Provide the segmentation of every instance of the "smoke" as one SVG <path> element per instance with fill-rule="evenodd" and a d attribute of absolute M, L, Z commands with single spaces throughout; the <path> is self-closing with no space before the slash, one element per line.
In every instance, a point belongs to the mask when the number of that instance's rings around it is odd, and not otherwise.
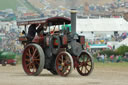
<path fill-rule="evenodd" d="M 71 9 L 76 9 L 78 5 L 78 1 L 80 0 L 65 0 L 65 6 L 67 6 Z"/>

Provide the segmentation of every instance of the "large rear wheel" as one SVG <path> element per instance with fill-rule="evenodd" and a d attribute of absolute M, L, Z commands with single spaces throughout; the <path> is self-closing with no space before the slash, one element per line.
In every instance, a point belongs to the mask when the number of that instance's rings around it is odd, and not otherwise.
<path fill-rule="evenodd" d="M 42 49 L 39 45 L 35 44 L 30 44 L 27 46 L 26 47 L 24 50 L 22 57 L 22 62 L 23 68 L 26 73 L 26 74 L 31 75 L 32 75 L 36 76 L 40 74 L 44 67 L 45 58 L 44 53 Z"/>
<path fill-rule="evenodd" d="M 58 74 L 62 76 L 66 76 L 70 74 L 73 68 L 73 60 L 71 55 L 67 52 L 62 52 L 58 54 L 56 58 L 56 70 Z"/>
<path fill-rule="evenodd" d="M 94 67 L 94 64 L 92 56 L 88 53 L 83 51 L 80 55 L 78 59 L 78 64 L 80 65 L 77 66 L 77 70 L 80 75 L 85 76 L 89 75 L 92 71 Z"/>

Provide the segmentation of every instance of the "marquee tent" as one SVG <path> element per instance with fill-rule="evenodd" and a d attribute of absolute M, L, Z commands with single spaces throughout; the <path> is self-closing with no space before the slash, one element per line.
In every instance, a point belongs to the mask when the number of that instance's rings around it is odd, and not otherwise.
<path fill-rule="evenodd" d="M 76 28 L 77 26 L 77 31 L 82 31 L 86 32 L 90 31 L 99 32 L 97 31 L 102 32 L 110 32 L 117 31 L 124 32 L 124 31 L 128 32 L 128 23 L 125 19 L 124 21 L 124 18 L 102 18 L 92 19 L 88 18 L 86 19 L 77 19 L 77 24 Z"/>

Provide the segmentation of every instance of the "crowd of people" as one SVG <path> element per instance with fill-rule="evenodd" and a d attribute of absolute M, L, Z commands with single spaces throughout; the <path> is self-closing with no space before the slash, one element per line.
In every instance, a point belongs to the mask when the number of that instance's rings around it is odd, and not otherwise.
<path fill-rule="evenodd" d="M 123 33 L 118 34 L 120 33 L 113 34 L 115 35 L 110 35 L 108 38 L 107 35 L 99 34 L 97 35 L 95 34 L 93 35 L 94 37 L 93 41 L 91 38 L 91 40 L 89 39 L 85 41 L 90 45 L 91 44 L 107 44 L 108 41 L 115 41 L 120 42 L 127 38 L 128 34 L 127 32 L 121 32 Z"/>
<path fill-rule="evenodd" d="M 0 31 L 1 34 L 3 34 L 3 36 L 0 36 L 1 39 L 0 44 L 1 49 L 0 50 L 3 51 L 9 51 L 17 53 L 22 53 L 22 47 L 19 41 L 18 40 L 19 34 L 20 33 L 15 30 L 10 30 L 8 31 L 3 28 L 1 28 Z"/>
<path fill-rule="evenodd" d="M 99 52 L 96 58 L 97 61 L 100 62 L 104 62 L 102 63 L 107 62 L 113 62 L 111 63 L 116 62 L 117 63 L 126 61 L 127 63 L 128 61 L 128 56 L 115 55 L 117 56 L 113 55 L 108 56 L 105 54 L 101 54 Z"/>

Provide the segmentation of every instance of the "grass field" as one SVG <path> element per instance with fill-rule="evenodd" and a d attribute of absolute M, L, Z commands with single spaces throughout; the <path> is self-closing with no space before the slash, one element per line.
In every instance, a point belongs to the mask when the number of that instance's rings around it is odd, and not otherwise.
<path fill-rule="evenodd" d="M 98 67 L 111 67 L 109 68 L 114 67 L 124 67 L 122 68 L 127 67 L 128 67 L 128 62 L 123 62 L 115 63 L 117 62 L 111 63 L 112 62 L 107 63 L 95 62 L 95 66 Z"/>
<path fill-rule="evenodd" d="M 0 0 L 0 10 L 5 10 L 3 9 L 12 8 L 14 10 L 16 10 L 17 0 Z"/>
<path fill-rule="evenodd" d="M 103 63 L 99 62 L 101 63 L 96 62 L 95 64 L 94 62 L 94 69 L 101 69 L 102 67 L 102 70 L 107 71 L 122 71 L 127 72 L 128 70 L 128 62 L 124 62 L 114 63 L 116 62 L 112 63 L 111 62 L 107 63 Z"/>

